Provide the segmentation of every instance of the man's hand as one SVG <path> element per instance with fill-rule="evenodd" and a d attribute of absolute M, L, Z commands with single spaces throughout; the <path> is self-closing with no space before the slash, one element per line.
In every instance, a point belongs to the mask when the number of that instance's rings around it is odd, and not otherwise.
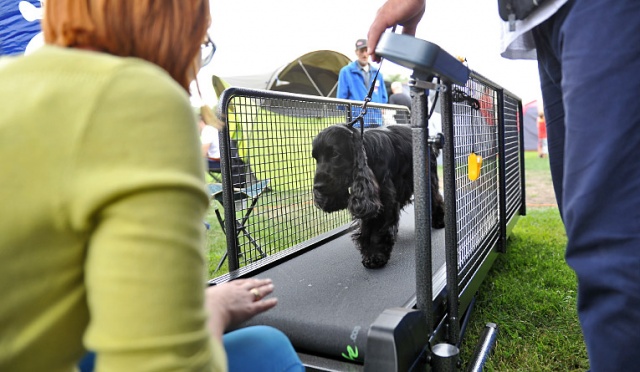
<path fill-rule="evenodd" d="M 377 12 L 376 16 L 368 32 L 368 53 L 374 61 L 379 62 L 380 58 L 375 53 L 375 49 L 382 34 L 385 30 L 394 26 L 399 25 L 403 27 L 402 33 L 415 36 L 417 26 L 421 19 L 425 11 L 425 0 L 388 0 Z"/>

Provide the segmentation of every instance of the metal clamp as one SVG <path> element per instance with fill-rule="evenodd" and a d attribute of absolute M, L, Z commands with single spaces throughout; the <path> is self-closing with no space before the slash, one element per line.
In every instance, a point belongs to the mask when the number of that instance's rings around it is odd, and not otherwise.
<path fill-rule="evenodd" d="M 446 85 L 441 84 L 437 84 L 435 83 L 422 80 L 413 78 L 408 83 L 409 86 L 413 86 L 421 89 L 437 91 L 444 92 L 446 92 L 447 88 Z"/>
<path fill-rule="evenodd" d="M 445 138 L 443 134 L 441 133 L 437 133 L 436 135 L 428 137 L 428 143 L 431 144 L 435 145 L 436 148 L 440 150 L 444 148 Z"/>

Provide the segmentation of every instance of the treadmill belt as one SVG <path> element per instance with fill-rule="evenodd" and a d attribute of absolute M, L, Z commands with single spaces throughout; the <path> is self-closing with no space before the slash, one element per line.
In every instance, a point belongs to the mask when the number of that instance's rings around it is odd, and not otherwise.
<path fill-rule="evenodd" d="M 261 278 L 271 278 L 276 286 L 272 296 L 278 297 L 278 306 L 253 318 L 242 326 L 263 324 L 274 326 L 288 335 L 297 351 L 343 360 L 364 361 L 368 330 L 377 317 L 387 308 L 404 306 L 412 299 L 416 291 L 413 206 L 409 205 L 402 212 L 397 239 L 388 264 L 380 269 L 366 269 L 361 263 L 361 256 L 351 239 L 351 234 L 343 235 L 323 245 L 282 263 L 257 275 Z M 433 293 L 434 298 L 445 288 L 445 276 L 444 229 L 432 230 Z"/>

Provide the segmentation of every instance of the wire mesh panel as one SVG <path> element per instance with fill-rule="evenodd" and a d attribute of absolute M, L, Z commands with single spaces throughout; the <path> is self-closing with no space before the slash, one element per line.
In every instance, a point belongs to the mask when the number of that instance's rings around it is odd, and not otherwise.
<path fill-rule="evenodd" d="M 465 86 L 448 85 L 443 96 L 442 109 L 442 122 L 445 135 L 444 168 L 446 214 L 446 242 L 448 299 L 446 311 L 450 314 L 447 341 L 456 344 L 460 338 L 460 324 L 458 320 L 467 309 L 499 252 L 503 252 L 509 230 L 517 220 L 515 215 L 524 213 L 522 197 L 524 193 L 522 162 L 522 134 L 519 128 L 522 122 L 521 101 L 476 72 L 472 72 Z M 474 167 L 476 157 L 482 159 L 481 167 Z"/>
<path fill-rule="evenodd" d="M 508 232 L 506 220 L 515 216 L 518 196 L 524 194 L 524 183 L 511 181 L 512 196 L 507 197 L 505 182 L 522 174 L 521 165 L 521 138 L 518 134 L 518 126 L 521 121 L 521 110 L 514 112 L 513 107 L 520 107 L 520 101 L 489 80 L 473 71 L 465 85 L 445 85 L 442 106 L 442 125 L 445 136 L 444 157 L 444 189 L 446 209 L 446 265 L 448 293 L 447 308 L 449 316 L 447 342 L 455 344 L 460 340 L 460 326 L 459 319 L 467 309 L 497 255 L 505 245 Z M 513 205 L 507 219 L 506 204 L 509 197 Z M 513 218 L 511 222 L 515 223 L 518 218 Z"/>
<path fill-rule="evenodd" d="M 523 192 L 522 181 L 523 171 L 521 166 L 522 162 L 521 153 L 521 133 L 522 129 L 520 100 L 508 94 L 504 94 L 504 134 L 505 164 L 505 193 L 506 215 L 508 221 L 523 207 Z"/>
<path fill-rule="evenodd" d="M 453 86 L 452 99 L 453 103 L 452 110 L 454 135 L 453 140 L 454 161 L 456 222 L 458 245 L 458 272 L 464 275 L 482 255 L 486 243 L 497 239 L 499 232 L 498 224 L 499 220 L 498 133 L 498 117 L 497 113 L 498 103 L 496 90 L 473 75 L 465 86 Z M 469 174 L 469 154 L 474 154 L 482 159 L 479 178 L 473 180 Z"/>
<path fill-rule="evenodd" d="M 346 210 L 332 213 L 325 213 L 313 205 L 313 180 L 315 172 L 315 161 L 312 157 L 312 141 L 316 134 L 330 125 L 347 123 L 351 117 L 360 113 L 360 106 L 347 101 L 311 96 L 238 89 L 233 88 L 223 95 L 221 105 L 223 118 L 227 125 L 223 133 L 222 150 L 230 155 L 226 162 L 229 170 L 222 177 L 232 181 L 234 193 L 234 203 L 225 205 L 225 216 L 233 215 L 236 224 L 226 223 L 229 254 L 236 254 L 239 268 L 288 248 L 295 247 L 311 239 L 350 223 L 351 218 Z M 365 127 L 398 123 L 396 117 L 408 118 L 408 109 L 398 106 L 370 104 L 365 117 Z M 231 259 L 229 269 L 236 270 Z M 223 158 L 223 174 L 226 165 Z M 229 239 L 229 233 L 236 239 Z"/>

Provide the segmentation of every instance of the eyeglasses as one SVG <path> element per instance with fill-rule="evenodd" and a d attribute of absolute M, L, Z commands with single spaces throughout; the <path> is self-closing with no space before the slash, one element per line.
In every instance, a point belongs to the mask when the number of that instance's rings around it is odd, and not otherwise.
<path fill-rule="evenodd" d="M 203 67 L 210 63 L 216 50 L 216 46 L 215 45 L 208 34 L 207 33 L 205 40 L 201 45 L 201 67 Z"/>

